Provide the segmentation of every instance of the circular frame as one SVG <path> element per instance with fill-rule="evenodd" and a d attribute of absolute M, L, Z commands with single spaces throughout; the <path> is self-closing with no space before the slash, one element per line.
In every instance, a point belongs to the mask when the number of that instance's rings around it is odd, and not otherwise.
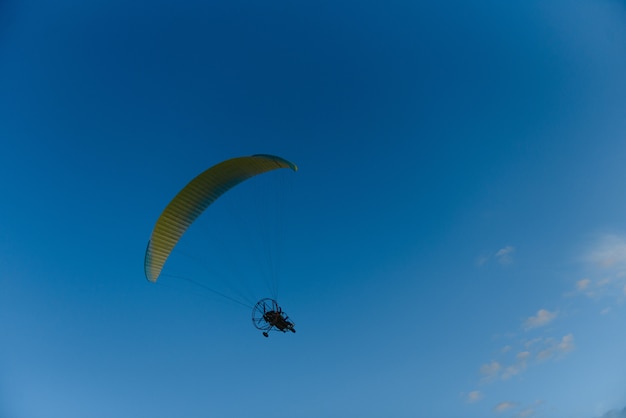
<path fill-rule="evenodd" d="M 264 316 L 266 313 L 271 311 L 278 312 L 280 311 L 280 307 L 276 301 L 270 298 L 265 298 L 256 303 L 253 309 L 252 314 L 252 320 L 253 324 L 257 329 L 261 330 L 266 331 L 270 330 L 273 326 L 266 321 Z"/>

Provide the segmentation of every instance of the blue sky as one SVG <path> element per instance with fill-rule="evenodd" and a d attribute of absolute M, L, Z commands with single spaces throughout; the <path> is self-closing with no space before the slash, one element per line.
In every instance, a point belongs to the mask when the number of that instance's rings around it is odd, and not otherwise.
<path fill-rule="evenodd" d="M 613 417 L 626 406 L 625 318 L 626 286 L 626 168 L 626 4 L 618 0 L 429 2 L 250 2 L 246 0 L 166 2 L 4 0 L 0 5 L 0 373 L 0 416 L 19 418 L 72 417 L 383 417 Z M 289 181 L 286 245 L 282 251 L 281 304 L 297 324 L 298 334 L 264 338 L 250 325 L 249 311 L 198 289 L 148 284 L 143 275 L 143 254 L 154 223 L 169 200 L 194 176 L 223 159 L 258 153 L 276 154 L 295 162 L 301 168 Z M 214 221 L 218 230 L 241 230 L 237 222 Z M 242 193 L 231 196 L 234 207 L 247 197 Z M 204 216 L 205 228 L 213 228 L 212 216 Z M 213 287 L 213 277 L 197 276 Z"/>

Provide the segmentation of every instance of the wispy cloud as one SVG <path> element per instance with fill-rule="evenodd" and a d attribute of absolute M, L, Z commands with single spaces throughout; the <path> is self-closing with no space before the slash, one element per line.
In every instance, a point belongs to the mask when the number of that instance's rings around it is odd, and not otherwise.
<path fill-rule="evenodd" d="M 546 360 L 555 357 L 560 357 L 569 352 L 573 350 L 575 347 L 573 334 L 570 333 L 562 337 L 560 341 L 556 341 L 552 339 L 547 339 L 548 346 L 542 350 L 538 352 L 537 356 L 536 356 L 538 360 Z"/>
<path fill-rule="evenodd" d="M 545 309 L 540 309 L 535 316 L 532 316 L 525 320 L 523 326 L 525 330 L 529 330 L 535 328 L 547 325 L 551 322 L 557 317 L 558 313 L 557 311 L 551 312 Z"/>
<path fill-rule="evenodd" d="M 571 315 L 581 310 L 571 310 L 557 306 L 551 309 L 541 308 L 533 314 L 521 320 L 521 328 L 524 333 L 504 334 L 508 341 L 493 352 L 491 361 L 480 366 L 480 384 L 516 378 L 527 370 L 548 362 L 561 359 L 576 348 L 574 333 L 552 334 L 556 328 L 555 320 L 566 314 Z M 618 305 L 626 302 L 626 238 L 613 234 L 606 234 L 595 240 L 578 260 L 582 262 L 581 274 L 576 279 L 565 296 L 572 297 L 582 296 L 589 297 L 598 302 L 602 301 L 604 306 L 596 307 L 596 313 L 606 315 L 615 310 Z M 516 250 L 514 246 L 508 245 L 480 257 L 475 264 L 480 266 L 494 261 L 503 265 L 512 263 Z M 499 403 L 493 408 L 494 412 L 510 411 L 512 417 L 521 418 L 529 417 L 538 414 L 536 405 L 524 405 L 508 401 Z M 471 397 L 467 394 L 468 403 Z"/>
<path fill-rule="evenodd" d="M 498 375 L 502 367 L 500 363 L 496 361 L 489 362 L 491 363 L 483 364 L 480 368 L 480 373 L 484 376 L 483 381 L 489 381 L 495 379 Z"/>
<path fill-rule="evenodd" d="M 474 403 L 479 401 L 483 399 L 484 396 L 482 392 L 475 390 L 477 391 L 472 391 L 470 392 L 465 396 L 466 402 L 470 403 Z"/>
<path fill-rule="evenodd" d="M 518 404 L 514 402 L 508 401 L 504 401 L 506 402 L 501 402 L 494 406 L 493 411 L 498 413 L 506 411 L 513 408 L 517 407 Z"/>
<path fill-rule="evenodd" d="M 543 400 L 539 400 L 532 403 L 534 404 L 523 406 L 522 408 L 515 416 L 515 418 L 523 418 L 533 416 L 537 411 L 539 407 L 543 404 Z"/>
<path fill-rule="evenodd" d="M 573 334 L 569 334 L 564 336 L 558 346 L 559 351 L 563 353 L 565 353 L 571 351 L 574 347 L 574 341 Z"/>
<path fill-rule="evenodd" d="M 620 275 L 613 275 L 608 277 L 604 277 L 600 279 L 593 280 L 589 279 L 585 279 L 577 281 L 575 286 L 575 290 L 565 293 L 566 298 L 577 295 L 583 295 L 590 298 L 598 300 L 602 298 L 608 297 L 612 298 L 619 297 L 626 295 L 626 279 Z"/>
<path fill-rule="evenodd" d="M 514 348 L 510 345 L 506 345 L 506 349 L 501 349 L 498 354 L 501 358 L 489 362 L 484 364 L 480 367 L 481 383 L 489 383 L 499 380 L 508 380 L 524 372 L 531 367 L 552 359 L 560 359 L 575 348 L 574 337 L 571 333 L 563 336 L 559 339 L 551 337 L 544 338 L 540 337 L 525 341 L 518 341 L 520 349 L 513 357 L 509 354 Z"/>
<path fill-rule="evenodd" d="M 532 346 L 542 341 L 542 338 L 537 337 L 530 340 L 524 342 L 524 346 L 527 350 L 528 349 Z"/>
<path fill-rule="evenodd" d="M 604 269 L 613 268 L 626 267 L 626 239 L 620 236 L 612 234 L 607 234 L 600 237 L 592 246 L 585 257 L 586 260 L 595 265 Z"/>
<path fill-rule="evenodd" d="M 581 259 L 591 277 L 578 280 L 576 283 L 576 292 L 566 294 L 570 297 L 577 292 L 596 300 L 607 297 L 615 299 L 621 302 L 626 294 L 626 237 L 615 234 L 605 234 L 595 239 L 589 246 L 587 250 Z"/>
<path fill-rule="evenodd" d="M 476 260 L 475 264 L 479 267 L 486 265 L 490 260 L 494 259 L 502 265 L 507 265 L 513 263 L 513 254 L 515 251 L 515 247 L 508 245 L 502 248 L 501 248 L 495 252 L 490 252 L 481 254 Z"/>
<path fill-rule="evenodd" d="M 591 281 L 591 280 L 586 278 L 578 281 L 577 280 L 576 286 L 577 290 L 582 291 L 583 291 L 588 288 Z"/>
<path fill-rule="evenodd" d="M 507 380 L 516 375 L 522 372 L 525 368 L 525 366 L 521 365 L 514 364 L 505 368 L 502 374 L 502 378 L 503 380 Z"/>
<path fill-rule="evenodd" d="M 615 234 L 606 234 L 594 239 L 581 259 L 589 276 L 575 281 L 575 290 L 565 293 L 567 297 L 582 295 L 597 300 L 609 298 L 621 303 L 626 295 L 626 238 Z"/>
<path fill-rule="evenodd" d="M 489 260 L 491 255 L 483 254 L 477 258 L 476 261 L 476 266 L 480 267 L 481 266 L 485 265 Z"/>
<path fill-rule="evenodd" d="M 533 408 L 526 408 L 520 411 L 516 414 L 516 418 L 522 418 L 531 416 L 535 414 L 535 409 Z"/>
<path fill-rule="evenodd" d="M 544 402 L 541 399 L 529 405 L 523 405 L 516 402 L 511 401 L 507 401 L 501 402 L 494 406 L 493 409 L 494 412 L 499 413 L 505 412 L 514 409 L 520 409 L 514 416 L 516 418 L 522 418 L 529 417 L 533 415 L 537 412 L 537 408 Z"/>
<path fill-rule="evenodd" d="M 531 353 L 528 351 L 522 351 L 524 352 L 519 352 L 516 356 L 515 362 L 509 366 L 505 367 L 501 375 L 502 379 L 506 380 L 524 371 L 527 367 L 527 363 L 531 356 Z"/>
<path fill-rule="evenodd" d="M 516 249 L 512 246 L 508 245 L 496 252 L 495 256 L 499 263 L 504 265 L 509 264 L 513 262 L 513 258 L 512 256 Z"/>
<path fill-rule="evenodd" d="M 577 293 L 596 300 L 601 300 L 612 299 L 614 303 L 622 303 L 626 295 L 626 237 L 615 234 L 604 234 L 593 241 L 589 246 L 586 252 L 582 257 L 582 261 L 586 264 L 586 268 L 591 277 L 576 281 L 576 291 L 565 295 L 571 296 Z M 601 313 L 606 314 L 610 306 L 602 310 Z"/>

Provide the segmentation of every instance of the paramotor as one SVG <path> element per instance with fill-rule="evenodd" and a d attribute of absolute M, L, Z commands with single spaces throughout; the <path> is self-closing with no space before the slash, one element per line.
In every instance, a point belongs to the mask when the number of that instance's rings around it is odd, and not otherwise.
<path fill-rule="evenodd" d="M 202 213 L 221 196 L 230 189 L 251 178 L 260 174 L 279 169 L 288 168 L 297 172 L 297 166 L 289 161 L 277 156 L 261 154 L 251 156 L 234 158 L 222 162 L 208 169 L 196 177 L 183 188 L 166 207 L 156 222 L 146 249 L 144 261 L 144 269 L 146 278 L 151 282 L 156 283 L 160 276 L 166 262 L 176 245 L 187 230 Z M 256 303 L 252 312 L 253 324 L 267 336 L 268 331 L 276 329 L 283 332 L 290 331 L 295 332 L 294 325 L 282 311 L 275 299 L 265 298 Z"/>

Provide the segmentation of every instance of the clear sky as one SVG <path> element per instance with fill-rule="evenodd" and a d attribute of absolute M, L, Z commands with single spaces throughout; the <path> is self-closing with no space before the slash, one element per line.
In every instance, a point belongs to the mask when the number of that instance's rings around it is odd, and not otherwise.
<path fill-rule="evenodd" d="M 436 1 L 228 1 L 2 0 L 0 14 L 0 416 L 9 418 L 162 417 L 399 417 L 615 417 L 626 405 L 626 7 L 624 0 Z M 258 153 L 277 154 L 301 167 L 290 179 L 286 239 L 281 255 L 280 303 L 297 324 L 298 334 L 263 336 L 250 325 L 249 310 L 203 291 L 149 283 L 143 276 L 143 254 L 155 221 L 169 200 L 194 176 L 224 159 Z M 219 221 L 214 228 L 238 230 L 241 225 Z M 212 275 L 197 277 L 213 287 Z M 213 217 L 202 217 L 210 231 Z"/>

